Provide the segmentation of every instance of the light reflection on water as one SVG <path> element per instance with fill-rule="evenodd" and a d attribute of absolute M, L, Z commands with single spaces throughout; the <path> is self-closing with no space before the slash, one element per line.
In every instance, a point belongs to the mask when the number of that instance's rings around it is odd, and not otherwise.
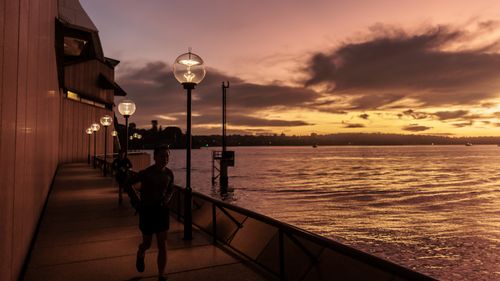
<path fill-rule="evenodd" d="M 236 166 L 229 169 L 230 185 L 234 188 L 233 203 L 262 213 L 305 229 L 347 244 L 443 280 L 500 280 L 500 169 L 496 168 L 500 160 L 500 146 L 391 146 L 387 147 L 245 147 L 230 148 L 236 151 Z M 194 190 L 209 194 L 213 193 L 211 186 L 211 148 L 192 151 L 192 186 Z M 185 185 L 185 150 L 173 150 L 169 166 L 175 171 L 177 185 Z"/>

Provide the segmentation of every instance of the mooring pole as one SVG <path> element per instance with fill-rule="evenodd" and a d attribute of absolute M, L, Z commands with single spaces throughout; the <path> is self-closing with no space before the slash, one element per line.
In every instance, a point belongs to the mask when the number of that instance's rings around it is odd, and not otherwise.
<path fill-rule="evenodd" d="M 228 190 L 228 184 L 227 161 L 225 157 L 226 155 L 226 92 L 229 87 L 229 81 L 227 81 L 227 85 L 222 81 L 222 153 L 220 161 L 220 194 L 227 194 Z"/>

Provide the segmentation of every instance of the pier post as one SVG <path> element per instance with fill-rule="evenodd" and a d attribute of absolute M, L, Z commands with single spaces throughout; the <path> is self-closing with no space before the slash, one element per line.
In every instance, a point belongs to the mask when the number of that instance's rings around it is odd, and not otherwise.
<path fill-rule="evenodd" d="M 220 166 L 220 194 L 227 194 L 228 190 L 228 164 L 225 158 L 226 154 L 226 98 L 227 88 L 229 88 L 229 81 L 226 86 L 224 82 L 222 82 L 222 153 L 220 161 L 219 160 Z"/>

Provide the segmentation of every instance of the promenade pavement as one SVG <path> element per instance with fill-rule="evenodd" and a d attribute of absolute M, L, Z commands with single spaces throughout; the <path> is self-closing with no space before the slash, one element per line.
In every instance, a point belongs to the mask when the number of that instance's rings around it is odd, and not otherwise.
<path fill-rule="evenodd" d="M 141 236 L 137 226 L 138 220 L 126 197 L 122 206 L 118 205 L 117 184 L 109 177 L 103 177 L 100 170 L 93 169 L 85 163 L 63 164 L 58 170 L 54 182 L 29 261 L 24 281 L 70 280 L 74 281 L 157 280 L 156 253 L 156 242 L 146 254 L 146 271 L 139 274 L 135 268 L 135 262 L 137 247 L 141 240 Z M 168 236 L 168 254 L 167 275 L 169 281 L 184 280 L 241 280 L 245 281 L 276 280 L 249 262 L 239 257 L 227 249 L 212 245 L 210 237 L 194 229 L 194 240 L 184 242 L 182 224 L 172 217 L 170 230 Z"/>

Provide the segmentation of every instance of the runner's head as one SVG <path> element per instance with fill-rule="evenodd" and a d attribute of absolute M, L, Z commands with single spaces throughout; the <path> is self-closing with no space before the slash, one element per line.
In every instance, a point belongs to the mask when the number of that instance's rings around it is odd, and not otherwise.
<path fill-rule="evenodd" d="M 169 150 L 167 146 L 162 146 L 164 145 L 155 147 L 154 151 L 154 155 L 155 165 L 159 166 L 161 168 L 165 167 L 167 165 L 169 158 Z"/>

